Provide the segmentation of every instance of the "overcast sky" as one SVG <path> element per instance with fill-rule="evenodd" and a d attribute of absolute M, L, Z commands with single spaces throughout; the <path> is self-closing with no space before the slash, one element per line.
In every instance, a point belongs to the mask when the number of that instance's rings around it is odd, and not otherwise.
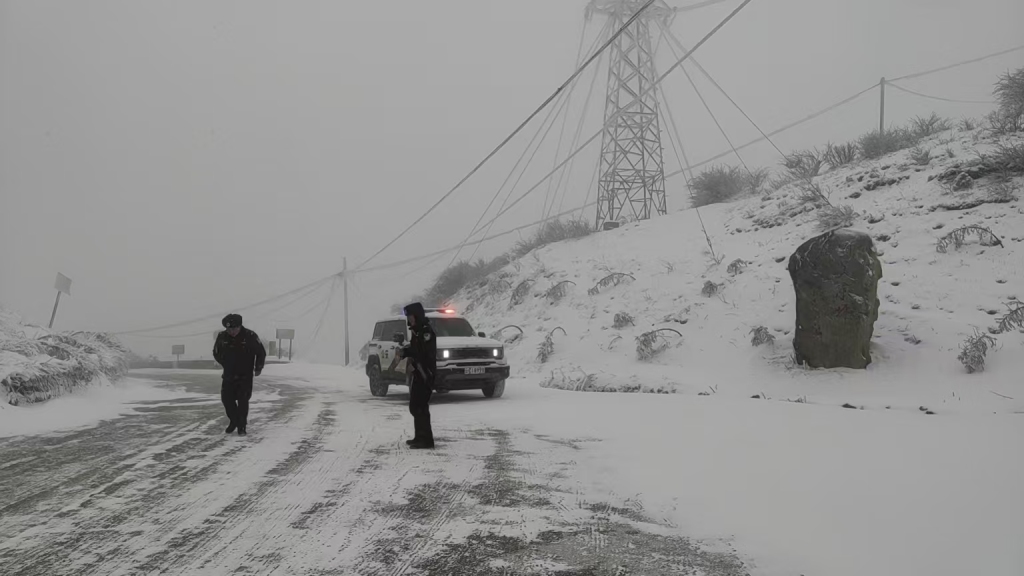
<path fill-rule="evenodd" d="M 585 0 L 466 0 L 366 2 L 335 1 L 72 1 L 0 0 L 0 302 L 33 322 L 46 323 L 53 303 L 52 281 L 58 270 L 74 280 L 73 295 L 63 300 L 56 328 L 102 330 L 142 328 L 231 310 L 339 271 L 345 256 L 354 267 L 390 240 L 458 181 L 572 72 L 581 40 L 589 47 L 604 21 L 584 22 Z M 1015 0 L 755 0 L 695 55 L 762 128 L 771 130 L 866 88 L 883 76 L 893 77 L 1024 44 L 1024 2 Z M 380 265 L 461 242 L 537 129 L 540 118 L 427 220 L 374 261 Z M 308 340 L 325 309 L 328 286 L 279 310 L 267 307 L 242 316 L 264 336 L 277 325 L 299 330 L 297 346 L 320 360 L 340 360 L 341 297 L 332 301 L 315 347 Z M 414 266 L 354 277 L 351 289 L 353 355 L 388 306 L 417 291 L 450 260 L 446 256 L 428 267 Z M 853 138 L 877 125 L 877 92 L 774 139 L 785 150 Z M 987 101 L 997 73 L 1024 65 L 1024 51 L 904 83 L 907 88 L 949 98 Z M 663 84 L 690 160 L 702 160 L 728 147 L 681 75 Z M 886 119 L 896 123 L 933 110 L 948 117 L 981 116 L 991 107 L 931 101 L 889 90 Z M 213 337 L 176 337 L 219 329 L 217 320 L 163 333 L 170 338 L 127 340 L 140 352 L 166 354 L 172 343 L 187 343 L 189 356 L 207 355 Z M 691 46 L 738 4 L 737 0 L 680 15 L 672 27 Z M 703 79 L 697 84 L 735 142 L 751 140 L 758 133 Z M 596 147 L 581 155 L 565 189 L 565 209 L 584 203 L 597 160 Z M 541 217 L 544 187 L 496 224 L 495 233 Z M 525 190 L 553 166 L 558 123 L 517 190 Z M 584 115 L 582 103 L 594 75 L 584 74 L 570 101 L 567 142 Z M 584 139 L 600 128 L 605 67 L 584 123 Z M 771 146 L 756 146 L 743 154 L 748 164 L 776 166 Z M 668 182 L 669 206 L 683 204 L 683 182 Z M 516 239 L 515 235 L 482 248 L 478 255 L 495 255 Z M 672 60 L 663 46 L 657 60 L 663 70 Z M 666 147 L 666 167 L 677 167 Z"/>

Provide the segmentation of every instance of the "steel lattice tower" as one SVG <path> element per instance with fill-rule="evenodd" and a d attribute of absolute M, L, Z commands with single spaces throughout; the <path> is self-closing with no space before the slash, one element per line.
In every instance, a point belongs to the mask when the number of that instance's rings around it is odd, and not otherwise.
<path fill-rule="evenodd" d="M 655 214 L 663 215 L 667 212 L 659 108 L 656 93 L 652 86 L 656 80 L 651 25 L 658 19 L 667 20 L 676 12 L 660 0 L 652 5 L 623 32 L 609 48 L 610 58 L 598 182 L 597 226 L 624 218 L 649 219 Z M 618 30 L 643 6 L 645 0 L 592 0 L 586 9 L 588 19 L 594 13 L 605 14 L 611 21 L 611 29 Z"/>

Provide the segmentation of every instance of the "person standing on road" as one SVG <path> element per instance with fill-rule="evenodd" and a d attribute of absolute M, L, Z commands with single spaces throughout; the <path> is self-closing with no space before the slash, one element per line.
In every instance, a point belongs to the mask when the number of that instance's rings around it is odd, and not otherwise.
<path fill-rule="evenodd" d="M 229 314 L 221 320 L 225 330 L 218 334 L 213 351 L 214 358 L 223 368 L 221 397 L 229 422 L 225 432 L 229 434 L 237 429 L 239 436 L 245 436 L 249 404 L 252 393 L 254 376 L 259 376 L 264 368 L 266 352 L 262 343 L 256 333 L 242 326 L 242 317 L 237 314 Z"/>
<path fill-rule="evenodd" d="M 410 412 L 414 419 L 415 437 L 407 442 L 413 449 L 429 449 L 434 447 L 434 440 L 430 420 L 429 405 L 436 369 L 436 339 L 421 303 L 413 303 L 403 309 L 412 334 L 409 343 L 402 347 L 400 354 L 407 359 L 408 369 L 412 371 L 410 390 Z"/>

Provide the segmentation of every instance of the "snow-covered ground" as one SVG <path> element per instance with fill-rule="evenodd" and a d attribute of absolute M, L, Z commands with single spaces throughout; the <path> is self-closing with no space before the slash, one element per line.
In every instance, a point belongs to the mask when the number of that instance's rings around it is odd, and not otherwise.
<path fill-rule="evenodd" d="M 583 573 L 772 575 L 1019 575 L 1024 567 L 1024 458 L 1024 416 L 1007 413 L 851 410 L 832 405 L 773 402 L 718 395 L 589 394 L 539 387 L 540 374 L 514 378 L 500 400 L 468 392 L 437 396 L 431 408 L 439 449 L 426 453 L 405 448 L 411 427 L 406 395 L 395 389 L 387 398 L 372 398 L 361 372 L 335 367 L 294 364 L 268 367 L 254 397 L 249 437 L 225 436 L 215 373 L 167 371 L 136 375 L 135 387 L 152 387 L 118 417 L 90 428 L 0 440 L 0 560 L 20 574 L 229 574 L 405 574 L 462 575 Z M 89 395 L 77 393 L 34 411 L 40 420 L 93 409 Z"/>

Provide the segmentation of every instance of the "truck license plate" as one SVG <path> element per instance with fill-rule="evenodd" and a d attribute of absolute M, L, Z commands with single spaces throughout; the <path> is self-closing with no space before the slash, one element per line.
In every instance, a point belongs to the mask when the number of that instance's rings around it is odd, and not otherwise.
<path fill-rule="evenodd" d="M 480 366 L 476 367 L 469 367 L 465 368 L 465 375 L 477 375 L 485 373 L 485 367 Z"/>

